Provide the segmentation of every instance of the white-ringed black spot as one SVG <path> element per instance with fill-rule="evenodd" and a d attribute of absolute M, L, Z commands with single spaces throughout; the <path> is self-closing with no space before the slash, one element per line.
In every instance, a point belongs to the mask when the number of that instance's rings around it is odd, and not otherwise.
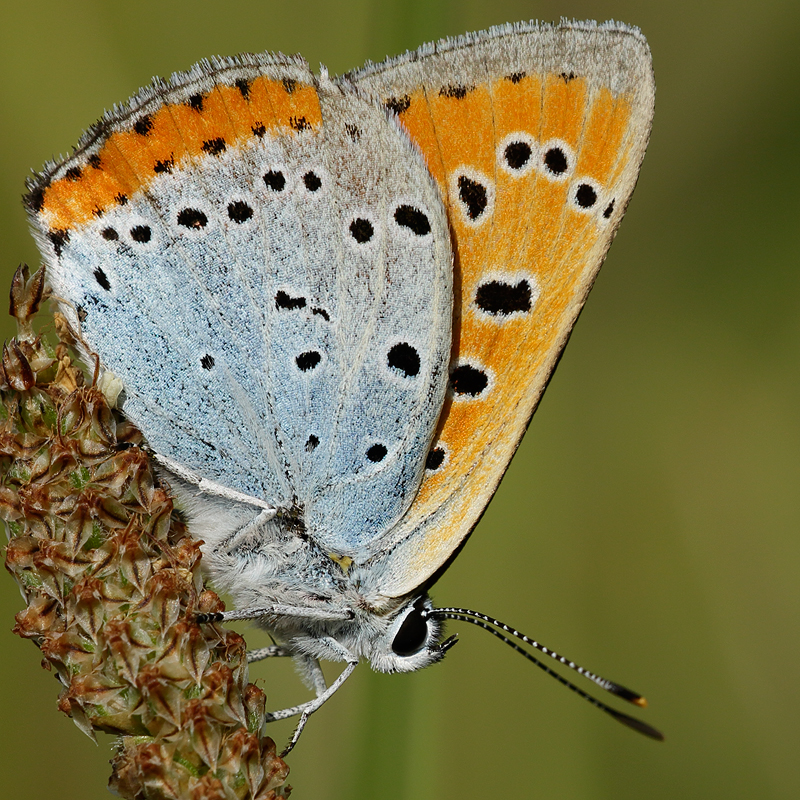
<path fill-rule="evenodd" d="M 580 183 L 575 190 L 575 200 L 578 206 L 583 209 L 588 209 L 594 206 L 597 201 L 597 192 L 589 183 Z"/>
<path fill-rule="evenodd" d="M 485 312 L 494 315 L 507 315 L 517 312 L 529 312 L 531 308 L 531 299 L 532 295 L 530 283 L 524 278 L 515 285 L 495 280 L 483 283 L 477 288 L 475 301 L 479 308 Z"/>
<path fill-rule="evenodd" d="M 387 449 L 383 444 L 377 443 L 369 448 L 366 452 L 367 457 L 371 462 L 377 463 L 383 460 L 387 454 Z"/>
<path fill-rule="evenodd" d="M 464 175 L 460 175 L 458 179 L 459 198 L 464 205 L 466 209 L 468 217 L 472 220 L 478 219 L 484 212 L 488 203 L 488 199 L 486 187 L 480 183 L 471 179 Z"/>
<path fill-rule="evenodd" d="M 546 170 L 554 176 L 560 176 L 567 171 L 569 165 L 568 163 L 567 156 L 561 147 L 553 146 L 548 149 L 544 154 L 543 159 L 543 163 Z"/>
<path fill-rule="evenodd" d="M 285 187 L 286 182 L 285 177 L 281 171 L 270 170 L 263 175 L 266 186 L 273 191 L 279 192 L 283 190 Z"/>
<path fill-rule="evenodd" d="M 470 365 L 466 364 L 457 367 L 451 372 L 450 377 L 451 386 L 455 395 L 467 395 L 471 397 L 475 397 L 481 394 L 485 390 L 488 385 L 488 378 L 485 372 Z"/>
<path fill-rule="evenodd" d="M 320 440 L 315 434 L 310 434 L 305 444 L 305 448 L 306 452 L 313 452 L 319 444 Z"/>
<path fill-rule="evenodd" d="M 429 452 L 426 458 L 426 462 L 425 466 L 428 471 L 437 471 L 442 465 L 445 458 L 445 450 L 441 447 L 434 447 Z"/>
<path fill-rule="evenodd" d="M 307 189 L 312 192 L 316 192 L 321 188 L 322 182 L 318 175 L 314 171 L 309 171 L 303 175 L 303 181 Z"/>
<path fill-rule="evenodd" d="M 389 367 L 399 372 L 405 377 L 413 377 L 417 375 L 420 369 L 420 359 L 417 350 L 408 343 L 402 342 L 392 346 L 389 351 L 387 357 Z"/>
<path fill-rule="evenodd" d="M 233 201 L 228 205 L 227 210 L 229 218 L 233 221 L 241 224 L 252 218 L 254 211 L 248 204 L 243 201 Z"/>
<path fill-rule="evenodd" d="M 211 370 L 215 364 L 215 360 L 212 355 L 206 354 L 201 357 L 200 362 L 203 369 L 207 370 Z"/>
<path fill-rule="evenodd" d="M 306 372 L 316 367 L 321 362 L 321 353 L 314 351 L 307 351 L 297 356 L 295 360 L 297 366 L 301 371 Z"/>
<path fill-rule="evenodd" d="M 361 244 L 368 242 L 371 240 L 374 234 L 374 229 L 372 223 L 368 220 L 364 218 L 356 218 L 351 223 L 349 227 L 350 232 L 355 241 Z"/>
<path fill-rule="evenodd" d="M 118 240 L 119 236 L 117 231 L 113 227 L 108 227 L 101 230 L 101 235 L 105 240 L 110 241 L 114 241 Z"/>
<path fill-rule="evenodd" d="M 133 241 L 144 244 L 150 241 L 152 234 L 150 226 L 146 225 L 137 225 L 130 229 L 130 235 Z"/>
<path fill-rule="evenodd" d="M 102 269 L 98 267 L 94 270 L 93 274 L 99 286 L 106 291 L 110 291 L 110 283 L 105 273 Z"/>
<path fill-rule="evenodd" d="M 508 166 L 514 170 L 520 170 L 524 168 L 530 159 L 532 152 L 530 145 L 526 142 L 522 141 L 508 143 L 504 151 L 504 157 Z"/>
<path fill-rule="evenodd" d="M 395 211 L 394 217 L 398 225 L 409 229 L 418 236 L 423 236 L 428 234 L 431 230 L 430 223 L 427 216 L 421 210 L 409 205 L 399 205 Z"/>
<path fill-rule="evenodd" d="M 306 300 L 303 296 L 297 297 L 293 297 L 283 291 L 278 291 L 275 298 L 276 308 L 280 310 L 290 310 L 304 308 L 306 305 Z"/>
<path fill-rule="evenodd" d="M 615 201 L 613 198 L 611 201 L 603 212 L 603 216 L 606 220 L 610 218 L 614 210 Z"/>
<path fill-rule="evenodd" d="M 197 209 L 191 208 L 185 208 L 180 211 L 177 216 L 177 220 L 178 224 L 188 229 L 198 230 L 204 228 L 208 223 L 208 218 L 205 213 Z"/>

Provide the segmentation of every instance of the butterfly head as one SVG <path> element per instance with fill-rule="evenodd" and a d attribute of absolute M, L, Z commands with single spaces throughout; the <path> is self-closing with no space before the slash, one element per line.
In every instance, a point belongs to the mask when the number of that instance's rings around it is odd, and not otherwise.
<path fill-rule="evenodd" d="M 413 597 L 389 620 L 388 625 L 375 629 L 373 635 L 361 644 L 361 651 L 376 671 L 389 673 L 415 671 L 441 660 L 445 654 L 457 641 L 457 636 L 452 636 L 442 641 L 443 621 L 431 615 L 433 607 L 427 595 Z"/>

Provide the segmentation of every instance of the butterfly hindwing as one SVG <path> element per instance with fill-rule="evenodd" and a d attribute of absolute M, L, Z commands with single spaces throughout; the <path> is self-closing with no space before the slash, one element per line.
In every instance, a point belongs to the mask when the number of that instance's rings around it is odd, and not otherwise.
<path fill-rule="evenodd" d="M 567 340 L 632 193 L 649 136 L 654 92 L 649 49 L 639 32 L 621 25 L 564 24 L 558 26 L 514 25 L 443 42 L 377 65 L 369 65 L 348 77 L 394 111 L 424 155 L 445 199 L 454 242 L 454 325 L 449 389 L 420 491 L 406 516 L 375 552 L 369 575 L 387 596 L 402 596 L 421 584 L 446 562 L 477 522 L 510 461 Z"/>

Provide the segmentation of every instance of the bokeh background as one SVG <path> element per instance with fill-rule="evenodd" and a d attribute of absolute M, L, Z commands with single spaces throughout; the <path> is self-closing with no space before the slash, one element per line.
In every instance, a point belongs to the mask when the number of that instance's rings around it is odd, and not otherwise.
<path fill-rule="evenodd" d="M 615 18 L 640 26 L 652 44 L 658 90 L 653 140 L 628 215 L 555 377 L 504 482 L 466 549 L 434 590 L 439 604 L 463 604 L 497 615 L 590 667 L 646 693 L 652 706 L 644 715 L 668 734 L 665 744 L 651 742 L 614 723 L 477 629 L 461 630 L 463 641 L 442 664 L 415 675 L 375 676 L 365 665 L 310 723 L 290 761 L 297 800 L 513 797 L 518 798 L 795 798 L 800 796 L 800 589 L 800 235 L 800 6 L 795 0 L 721 1 L 662 0 L 404 0 L 176 2 L 145 0 L 129 3 L 2 0 L 0 7 L 0 281 L 6 287 L 17 262 L 39 263 L 19 200 L 27 171 L 73 145 L 86 126 L 155 75 L 186 68 L 203 56 L 269 49 L 301 53 L 337 72 L 443 37 L 518 19 Z M 0 578 L 0 772 L 4 797 L 94 800 L 106 795 L 111 738 L 95 746 L 56 710 L 57 685 L 32 646 L 8 633 L 21 601 L 11 578 Z M 271 706 L 283 707 L 307 696 L 286 662 L 253 668 L 269 690 Z M 291 722 L 269 729 L 280 744 L 289 734 Z M 1 335 L 14 333 L 7 319 Z"/>

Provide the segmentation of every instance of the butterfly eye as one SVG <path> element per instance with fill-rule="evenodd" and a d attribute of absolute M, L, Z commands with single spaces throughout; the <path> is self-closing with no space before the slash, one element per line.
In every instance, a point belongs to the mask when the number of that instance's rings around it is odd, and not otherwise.
<path fill-rule="evenodd" d="M 428 623 L 418 608 L 414 607 L 407 615 L 393 641 L 391 646 L 394 653 L 399 656 L 405 657 L 414 655 L 420 651 L 426 643 L 428 635 Z"/>

